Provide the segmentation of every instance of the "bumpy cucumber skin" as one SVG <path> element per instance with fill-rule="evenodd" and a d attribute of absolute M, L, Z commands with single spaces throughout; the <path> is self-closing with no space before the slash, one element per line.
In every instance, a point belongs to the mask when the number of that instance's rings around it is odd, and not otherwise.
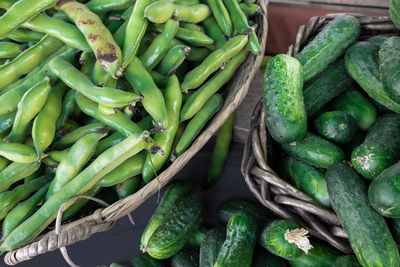
<path fill-rule="evenodd" d="M 329 112 L 326 112 L 320 115 L 314 122 L 314 126 L 319 134 L 323 137 L 335 143 L 340 144 L 345 144 L 350 142 L 354 136 L 357 130 L 357 126 L 355 120 L 351 115 L 346 112 L 340 111 L 333 111 Z"/>
<path fill-rule="evenodd" d="M 301 190 L 316 200 L 324 206 L 330 207 L 330 200 L 329 195 L 327 189 L 325 178 L 325 173 L 309 165 L 303 161 L 292 157 L 287 157 L 283 159 L 283 163 L 284 167 L 287 171 L 292 181 L 293 181 L 297 188 Z"/>
<path fill-rule="evenodd" d="M 365 40 L 367 41 L 367 42 L 373 45 L 378 49 L 380 48 L 384 41 L 388 39 L 388 36 L 380 35 L 376 35 L 371 37 Z"/>
<path fill-rule="evenodd" d="M 400 115 L 392 113 L 390 113 L 379 118 L 370 128 L 362 144 L 356 147 L 352 153 L 351 158 L 351 162 L 354 169 L 364 177 L 368 179 L 373 179 L 385 169 L 393 164 L 400 159 Z"/>
<path fill-rule="evenodd" d="M 346 68 L 349 74 L 362 88 L 370 97 L 394 112 L 400 113 L 400 104 L 390 98 L 383 88 L 383 85 L 380 78 L 380 74 L 378 66 L 378 49 L 373 45 L 367 42 L 359 42 L 347 49 L 345 56 L 345 62 Z"/>
<path fill-rule="evenodd" d="M 199 195 L 198 192 L 189 192 L 183 196 L 182 196 L 172 209 L 167 219 L 162 226 L 159 227 L 152 236 L 149 241 L 146 249 L 150 256 L 157 259 L 165 259 L 171 257 L 184 247 L 185 244 L 199 227 L 203 218 L 204 210 L 204 204 Z"/>
<path fill-rule="evenodd" d="M 307 116 L 304 105 L 302 90 L 303 85 L 302 70 L 301 64 L 295 58 L 282 54 L 276 56 L 270 60 L 266 68 L 264 79 L 264 91 L 263 98 L 266 116 L 267 126 L 272 137 L 279 143 L 285 143 L 295 141 L 304 137 L 307 129 Z"/>
<path fill-rule="evenodd" d="M 225 240 L 225 232 L 221 229 L 211 229 L 211 230 L 207 232 L 201 244 L 200 249 L 200 254 L 199 267 L 213 267 L 217 259 L 220 250 Z"/>
<path fill-rule="evenodd" d="M 381 172 L 373 181 L 370 185 L 368 191 L 368 197 L 371 205 L 377 212 L 386 217 L 395 218 L 400 218 L 400 162 L 397 163 L 386 169 Z"/>
<path fill-rule="evenodd" d="M 390 0 L 390 15 L 391 19 L 398 29 L 400 29 L 400 1 L 398 0 Z"/>
<path fill-rule="evenodd" d="M 147 253 L 143 253 L 133 258 L 131 262 L 133 267 L 162 267 L 164 266 L 162 262 L 153 258 L 149 255 Z"/>
<path fill-rule="evenodd" d="M 382 216 L 375 212 L 368 202 L 366 185 L 353 169 L 347 165 L 339 163 L 330 167 L 327 171 L 326 176 L 329 194 L 331 198 L 332 206 L 338 216 L 343 227 L 349 238 L 352 247 L 359 261 L 362 266 L 380 266 L 384 267 L 391 266 L 400 266 L 400 258 L 397 246 L 389 230 L 389 228 Z"/>
<path fill-rule="evenodd" d="M 291 220 L 275 220 L 265 226 L 260 236 L 260 244 L 270 252 L 275 255 L 283 258 L 289 260 L 293 260 L 305 253 L 293 243 L 289 243 L 285 238 L 285 234 L 287 230 L 293 230 L 301 227 Z"/>
<path fill-rule="evenodd" d="M 171 263 L 171 267 L 198 267 L 199 265 L 199 252 L 196 250 L 192 248 L 185 248 L 172 257 Z"/>
<path fill-rule="evenodd" d="M 332 165 L 338 162 L 345 160 L 345 155 L 343 151 L 336 145 L 318 136 L 311 133 L 307 132 L 305 138 L 299 141 L 286 144 L 282 144 L 282 149 L 290 155 L 297 157 L 303 160 L 312 166 L 319 168 L 327 168 Z"/>
<path fill-rule="evenodd" d="M 342 256 L 340 257 L 334 262 L 333 267 L 361 267 L 361 266 L 358 262 L 357 257 L 354 255 L 345 255 L 347 256 Z"/>
<path fill-rule="evenodd" d="M 253 216 L 241 211 L 236 213 L 231 217 L 227 226 L 226 238 L 221 248 L 216 261 L 213 267 L 249 267 L 251 266 L 254 248 L 258 237 L 259 228 Z"/>
<path fill-rule="evenodd" d="M 322 30 L 312 41 L 310 41 L 296 57 L 303 66 L 303 75 L 304 81 L 311 79 L 319 73 L 346 51 L 347 47 L 357 40 L 360 34 L 360 24 L 358 19 L 350 15 L 345 15 L 336 18 L 326 25 Z"/>
<path fill-rule="evenodd" d="M 227 225 L 230 219 L 236 212 L 241 211 L 245 211 L 250 214 L 254 216 L 258 223 L 262 228 L 269 218 L 274 218 L 274 215 L 262 206 L 248 201 L 240 200 L 235 200 L 233 201 L 227 201 L 223 202 L 218 206 L 217 210 L 217 214 L 220 221 L 223 225 Z"/>
<path fill-rule="evenodd" d="M 375 121 L 377 117 L 377 113 L 376 109 L 367 98 L 363 96 L 360 92 L 354 90 L 346 92 L 333 101 L 333 107 L 339 111 L 343 111 L 349 113 L 355 120 L 358 126 L 361 130 L 366 131 Z"/>
<path fill-rule="evenodd" d="M 257 249 L 254 253 L 252 267 L 284 267 L 288 266 L 286 261 L 280 257 L 270 253 L 264 249 Z"/>
<path fill-rule="evenodd" d="M 313 242 L 313 248 L 309 250 L 307 254 L 304 253 L 300 256 L 294 260 L 290 261 L 291 267 L 321 267 L 332 266 L 341 255 L 339 251 L 335 250 L 331 247 L 325 245 L 321 243 Z"/>
<path fill-rule="evenodd" d="M 353 84 L 353 80 L 348 74 L 345 67 L 344 59 L 339 59 L 330 65 L 323 71 L 315 77 L 304 84 L 303 94 L 304 98 L 304 104 L 308 117 L 314 114 L 334 98 L 343 92 Z"/>
<path fill-rule="evenodd" d="M 379 53 L 379 67 L 384 90 L 385 90 L 389 97 L 399 103 L 400 101 L 400 71 L 399 73 L 400 65 L 400 37 L 396 36 L 392 36 L 383 42 L 380 48 Z"/>

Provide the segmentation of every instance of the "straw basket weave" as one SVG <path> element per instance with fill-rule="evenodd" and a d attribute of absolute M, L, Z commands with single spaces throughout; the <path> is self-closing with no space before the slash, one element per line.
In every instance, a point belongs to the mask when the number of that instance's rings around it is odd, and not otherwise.
<path fill-rule="evenodd" d="M 214 117 L 208 126 L 194 142 L 187 151 L 179 157 L 164 171 L 155 179 L 135 193 L 111 205 L 106 208 L 97 210 L 94 214 L 64 225 L 57 229 L 40 236 L 31 243 L 17 250 L 8 253 L 3 260 L 9 265 L 13 265 L 49 251 L 60 248 L 63 255 L 66 254 L 63 247 L 88 238 L 94 233 L 108 230 L 116 220 L 127 215 L 141 205 L 144 201 L 157 192 L 174 177 L 207 142 L 220 127 L 233 111 L 237 108 L 244 98 L 255 75 L 262 61 L 264 50 L 257 56 L 250 54 L 243 64 L 239 68 L 234 76 L 227 86 L 224 92 L 224 103 L 221 109 Z M 258 26 L 256 31 L 262 47 L 265 47 L 267 36 L 268 27 L 267 20 L 267 8 L 268 0 L 262 0 L 258 3 L 261 8 L 260 12 L 255 16 L 254 21 Z M 71 265 L 74 266 L 71 262 L 67 262 Z"/>
<path fill-rule="evenodd" d="M 296 188 L 279 177 L 270 166 L 275 166 L 273 162 L 282 158 L 283 154 L 269 134 L 266 126 L 264 109 L 262 100 L 261 98 L 252 115 L 249 135 L 244 151 L 241 169 L 247 184 L 251 191 L 262 204 L 281 217 L 293 220 L 306 229 L 314 236 L 329 243 L 338 249 L 346 253 L 353 253 L 347 237 L 341 226 L 339 219 L 333 211 L 321 206 L 308 196 Z M 322 17 L 315 17 L 311 18 L 307 25 L 300 27 L 294 44 L 289 47 L 288 54 L 292 56 L 297 55 L 306 44 L 332 19 L 343 14 L 330 14 Z M 391 21 L 389 17 L 372 17 L 356 14 L 352 14 L 360 20 L 361 24 L 361 33 L 360 40 L 379 34 L 398 34 L 399 32 Z"/>

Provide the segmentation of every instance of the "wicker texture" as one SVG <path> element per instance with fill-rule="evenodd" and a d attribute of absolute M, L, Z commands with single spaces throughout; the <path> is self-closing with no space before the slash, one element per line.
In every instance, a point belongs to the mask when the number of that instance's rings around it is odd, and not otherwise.
<path fill-rule="evenodd" d="M 339 219 L 333 211 L 320 205 L 308 196 L 296 188 L 279 177 L 270 166 L 272 159 L 282 157 L 281 152 L 274 149 L 274 142 L 268 132 L 266 127 L 265 116 L 262 99 L 261 98 L 253 113 L 248 139 L 245 146 L 242 163 L 241 171 L 250 190 L 263 205 L 281 217 L 293 220 L 306 229 L 314 236 L 329 243 L 338 249 L 346 253 L 352 253 L 346 234 L 341 226 Z M 328 22 L 334 18 L 343 14 L 329 14 L 322 17 L 314 17 L 309 20 L 308 24 L 300 27 L 294 44 L 289 47 L 288 54 L 295 57 L 301 50 L 323 27 Z M 360 40 L 379 34 L 398 34 L 398 30 L 391 21 L 389 17 L 372 17 L 356 14 L 351 14 L 358 18 L 361 23 L 361 31 Z"/>
<path fill-rule="evenodd" d="M 135 193 L 103 209 L 99 209 L 94 215 L 85 217 L 73 222 L 66 224 L 61 227 L 61 234 L 58 235 L 53 231 L 38 237 L 34 242 L 14 251 L 7 253 L 5 260 L 6 264 L 13 265 L 30 259 L 36 256 L 58 248 L 60 248 L 88 238 L 94 233 L 108 230 L 116 220 L 129 214 L 142 204 L 147 199 L 157 192 L 173 178 L 208 141 L 221 126 L 230 115 L 240 104 L 246 95 L 252 81 L 262 61 L 264 50 L 262 50 L 260 54 L 256 56 L 251 54 L 240 67 L 230 82 L 226 85 L 226 89 L 224 95 L 225 100 L 223 106 L 210 122 L 207 127 L 193 143 L 186 152 L 179 157 L 164 171 L 155 179 Z M 262 47 L 264 48 L 266 43 L 268 29 L 267 18 L 267 8 L 268 0 L 262 0 L 258 3 L 262 9 L 255 18 L 255 23 L 258 23 L 257 33 Z"/>

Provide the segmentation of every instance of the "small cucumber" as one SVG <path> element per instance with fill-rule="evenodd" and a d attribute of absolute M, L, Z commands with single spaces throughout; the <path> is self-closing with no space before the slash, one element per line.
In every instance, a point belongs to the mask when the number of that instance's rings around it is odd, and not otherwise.
<path fill-rule="evenodd" d="M 225 233 L 223 230 L 219 229 L 211 229 L 206 233 L 205 237 L 202 242 L 200 248 L 200 260 L 199 267 L 213 267 L 216 261 L 221 248 L 225 240 Z"/>
<path fill-rule="evenodd" d="M 393 36 L 384 41 L 379 51 L 379 68 L 384 89 L 389 97 L 398 103 L 399 103 L 400 99 L 400 75 L 399 71 L 400 67 L 400 37 L 396 36 Z"/>
<path fill-rule="evenodd" d="M 266 68 L 264 79 L 264 90 L 263 99 L 268 129 L 272 137 L 279 143 L 285 143 L 294 141 L 303 138 L 307 129 L 307 116 L 304 105 L 302 90 L 303 85 L 302 68 L 298 60 L 290 56 L 281 54 L 276 56 L 270 60 Z"/>
<path fill-rule="evenodd" d="M 217 208 L 217 214 L 219 219 L 222 224 L 227 225 L 230 219 L 236 212 L 241 211 L 245 211 L 253 215 L 258 222 L 260 226 L 263 226 L 269 218 L 273 218 L 274 215 L 262 206 L 258 204 L 252 202 L 241 200 L 235 200 L 233 201 L 226 201 L 221 203 Z"/>
<path fill-rule="evenodd" d="M 311 133 L 307 133 L 304 139 L 294 142 L 287 144 L 282 144 L 282 149 L 290 155 L 300 158 L 311 165 L 318 168 L 327 168 L 333 164 L 338 162 L 342 162 L 345 158 L 344 152 L 336 145 L 318 136 Z"/>
<path fill-rule="evenodd" d="M 133 258 L 131 262 L 133 267 L 163 267 L 164 265 L 162 262 L 153 258 L 148 254 L 147 253 L 143 253 Z"/>
<path fill-rule="evenodd" d="M 347 256 L 342 256 L 340 257 L 334 262 L 333 267 L 361 267 L 361 266 L 358 262 L 357 257 L 354 255 L 345 255 Z"/>
<path fill-rule="evenodd" d="M 371 37 L 365 40 L 367 41 L 367 42 L 373 45 L 378 49 L 379 49 L 385 40 L 389 38 L 388 36 L 380 35 L 376 35 Z"/>
<path fill-rule="evenodd" d="M 398 29 L 400 29 L 400 0 L 390 0 L 390 7 L 389 12 L 390 10 L 390 15 L 391 19 Z"/>
<path fill-rule="evenodd" d="M 342 254 L 338 251 L 329 246 L 317 242 L 313 242 L 313 247 L 307 254 L 305 253 L 295 259 L 290 261 L 291 267 L 321 267 L 332 266 L 336 261 Z"/>
<path fill-rule="evenodd" d="M 357 130 L 356 120 L 349 113 L 342 111 L 332 111 L 330 112 L 326 112 L 320 115 L 314 122 L 314 126 L 318 133 L 323 137 L 335 143 L 340 144 L 345 144 L 350 142 L 354 136 Z"/>
<path fill-rule="evenodd" d="M 226 233 L 226 238 L 220 250 L 216 261 L 213 267 L 250 267 L 252 262 L 252 258 L 259 231 L 256 221 L 253 216 L 240 210 L 231 217 L 228 223 Z"/>
<path fill-rule="evenodd" d="M 392 113 L 390 113 L 379 118 L 370 128 L 362 144 L 356 147 L 352 153 L 351 158 L 351 162 L 355 170 L 367 179 L 373 179 L 385 169 L 400 159 L 400 115 Z"/>
<path fill-rule="evenodd" d="M 264 249 L 256 249 L 254 253 L 252 267 L 284 267 L 288 266 L 286 261 L 282 258 L 274 255 L 270 253 Z"/>
<path fill-rule="evenodd" d="M 361 131 L 358 131 L 353 138 L 350 143 L 345 146 L 342 147 L 346 155 L 346 158 L 351 158 L 351 154 L 356 147 L 363 143 L 366 133 Z"/>
<path fill-rule="evenodd" d="M 175 255 L 172 258 L 171 263 L 171 267 L 198 267 L 199 265 L 199 251 L 192 248 L 184 248 Z"/>

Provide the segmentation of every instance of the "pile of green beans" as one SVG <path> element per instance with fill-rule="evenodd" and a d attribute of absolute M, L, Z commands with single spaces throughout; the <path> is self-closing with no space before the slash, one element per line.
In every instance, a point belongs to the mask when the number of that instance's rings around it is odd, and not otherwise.
<path fill-rule="evenodd" d="M 0 0 L 0 60 L 0 218 L 3 222 L 0 251 L 11 251 L 33 240 L 54 221 L 59 207 L 67 200 L 78 195 L 101 196 L 114 194 L 110 201 L 130 195 L 151 181 L 173 161 L 185 152 L 223 104 L 223 93 L 221 89 L 231 78 L 250 53 L 259 54 L 261 49 L 255 30 L 257 26 L 249 20 L 261 10 L 254 1 L 240 3 L 240 0 L 153 0 L 94 0 L 88 1 L 66 0 Z M 68 204 L 62 220 L 72 220 L 92 212 L 95 207 L 85 199 Z"/>

